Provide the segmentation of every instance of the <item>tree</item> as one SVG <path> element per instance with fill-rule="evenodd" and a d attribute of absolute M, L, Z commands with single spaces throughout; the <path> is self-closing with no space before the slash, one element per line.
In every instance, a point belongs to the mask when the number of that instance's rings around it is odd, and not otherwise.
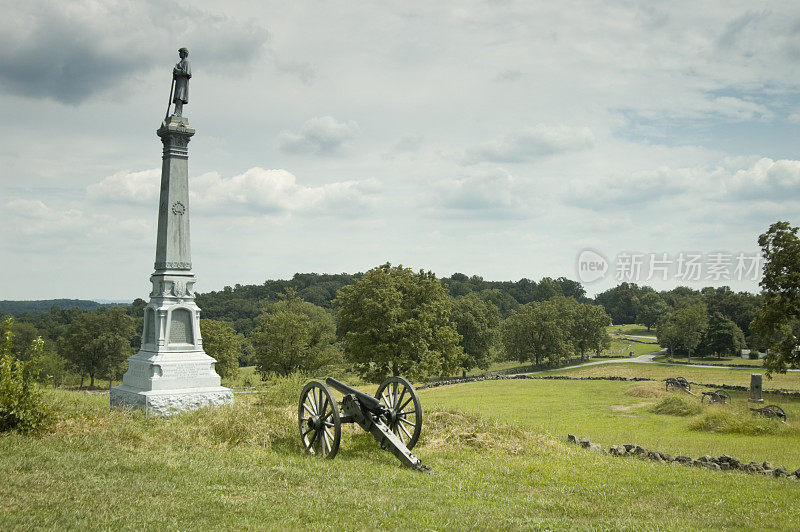
<path fill-rule="evenodd" d="M 763 290 L 764 300 L 753 323 L 753 327 L 758 335 L 770 349 L 764 361 L 764 365 L 769 376 L 773 372 L 784 373 L 787 369 L 800 367 L 800 351 L 798 341 L 800 334 L 800 239 L 797 235 L 798 228 L 790 226 L 788 222 L 779 221 L 771 225 L 767 232 L 759 236 L 758 243 L 762 250 L 764 261 L 763 277 L 760 284 Z"/>
<path fill-rule="evenodd" d="M 655 292 L 647 292 L 638 298 L 637 317 L 637 322 L 645 326 L 648 330 L 652 329 L 669 310 L 668 304 Z"/>
<path fill-rule="evenodd" d="M 18 359 L 13 352 L 14 338 L 13 318 L 8 317 L 5 322 L 3 329 L 3 340 L 0 346 L 0 432 L 15 430 L 22 432 L 30 432 L 36 430 L 44 420 L 47 413 L 35 382 L 35 374 L 27 370 L 25 362 Z M 32 356 L 36 356 L 43 346 L 43 340 L 39 337 L 34 339 L 29 348 Z"/>
<path fill-rule="evenodd" d="M 81 374 L 81 387 L 83 383 L 83 375 L 88 374 L 90 378 L 90 387 L 94 386 L 95 378 L 98 374 L 108 376 L 110 383 L 113 378 L 118 378 L 123 372 L 126 360 L 132 354 L 131 343 L 135 334 L 134 319 L 127 315 L 124 307 L 113 307 L 109 309 L 84 313 L 69 325 L 59 344 L 59 350 L 64 358 Z"/>
<path fill-rule="evenodd" d="M 391 375 L 404 375 L 417 381 L 431 376 L 452 374 L 460 365 L 464 355 L 459 343 L 459 335 L 451 322 L 452 300 L 434 273 L 421 270 L 416 274 L 410 269 L 386 263 L 369 271 L 354 284 L 340 289 L 334 302 L 338 322 L 337 335 L 341 340 L 346 358 L 365 379 L 377 382 Z"/>
<path fill-rule="evenodd" d="M 335 343 L 335 324 L 329 311 L 298 298 L 294 289 L 289 288 L 278 302 L 269 304 L 258 320 L 259 324 L 251 337 L 255 354 L 257 370 L 264 376 L 273 373 L 287 375 L 296 371 L 315 372 L 322 368 L 340 362 L 341 355 Z"/>
<path fill-rule="evenodd" d="M 546 359 L 553 365 L 557 365 L 562 358 L 569 356 L 571 346 L 568 337 L 570 321 L 564 319 L 563 306 L 553 300 L 542 302 L 533 302 L 522 306 L 502 323 L 501 330 L 502 342 L 508 356 L 521 362 L 532 361 L 538 366 Z"/>
<path fill-rule="evenodd" d="M 464 359 L 461 366 L 467 370 L 477 367 L 483 369 L 488 369 L 491 359 L 490 352 L 496 340 L 500 319 L 500 315 L 496 306 L 490 302 L 483 301 L 474 293 L 470 293 L 455 300 L 453 304 L 452 319 L 457 331 L 461 336 L 460 344 L 465 354 Z"/>
<path fill-rule="evenodd" d="M 709 320 L 708 329 L 704 332 L 697 350 L 705 356 L 716 355 L 720 357 L 724 354 L 740 356 L 742 350 L 745 346 L 745 338 L 743 332 L 732 320 L 729 319 L 717 312 L 712 314 Z"/>
<path fill-rule="evenodd" d="M 476 296 L 483 301 L 489 302 L 499 309 L 500 315 L 503 319 L 507 318 L 510 314 L 520 306 L 516 299 L 506 292 L 496 289 L 487 289 L 476 292 Z"/>
<path fill-rule="evenodd" d="M 569 299 L 573 308 L 570 332 L 570 340 L 576 353 L 584 360 L 586 352 L 592 351 L 598 353 L 610 346 L 611 339 L 608 334 L 606 327 L 611 324 L 611 319 L 601 306 L 574 302 L 574 300 Z"/>
<path fill-rule="evenodd" d="M 30 350 L 34 344 L 34 340 L 41 336 L 36 327 L 30 323 L 23 321 L 11 320 L 0 324 L 0 333 L 4 338 L 9 329 L 12 333 L 13 343 L 12 349 L 15 354 L 16 358 L 22 361 L 26 361 L 30 359 L 31 354 Z"/>
<path fill-rule="evenodd" d="M 615 325 L 635 323 L 636 319 L 636 308 L 641 290 L 636 284 L 624 282 L 617 286 L 597 295 L 594 301 L 604 307 L 606 311 L 612 319 Z"/>
<path fill-rule="evenodd" d="M 235 377 L 239 370 L 239 363 L 238 359 L 244 339 L 242 335 L 238 334 L 229 323 L 210 319 L 200 319 L 200 326 L 203 342 L 203 350 L 217 361 L 215 367 L 216 371 L 221 378 Z"/>
<path fill-rule="evenodd" d="M 665 316 L 659 323 L 656 333 L 659 343 L 669 349 L 670 355 L 679 354 L 685 354 L 690 362 L 692 352 L 697 348 L 704 333 L 708 326 L 708 318 L 705 304 L 699 303 L 681 308 Z"/>

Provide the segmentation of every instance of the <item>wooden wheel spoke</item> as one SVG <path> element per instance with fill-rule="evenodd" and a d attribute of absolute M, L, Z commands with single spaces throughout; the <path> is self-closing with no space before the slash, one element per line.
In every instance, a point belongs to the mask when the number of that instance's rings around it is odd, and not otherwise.
<path fill-rule="evenodd" d="M 315 414 L 304 402 L 303 405 L 303 407 L 311 416 L 315 415 Z"/>
<path fill-rule="evenodd" d="M 406 429 L 402 424 L 398 424 L 398 428 L 404 433 L 405 433 L 409 440 L 413 437 L 412 436 Z"/>
<path fill-rule="evenodd" d="M 410 426 L 412 427 L 416 427 L 416 423 L 413 423 L 409 421 L 403 417 L 398 418 L 398 419 L 400 422 L 405 423 Z M 403 426 L 399 423 L 398 424 L 399 426 Z"/>
<path fill-rule="evenodd" d="M 325 398 L 322 409 L 321 408 L 320 414 L 323 415 L 325 414 L 330 403 L 329 402 L 327 398 Z M 328 416 L 323 416 L 326 417 Z"/>
<path fill-rule="evenodd" d="M 319 435 L 319 431 L 318 430 L 314 430 L 314 434 L 309 440 L 308 446 L 307 448 L 311 449 L 314 445 Z"/>
<path fill-rule="evenodd" d="M 406 407 L 409 403 L 413 401 L 413 397 L 411 397 L 403 403 L 397 410 L 399 411 Z"/>
<path fill-rule="evenodd" d="M 317 406 L 315 402 L 315 395 L 313 389 L 309 391 L 307 395 L 307 399 L 310 404 L 312 411 L 312 415 L 316 415 L 317 411 Z"/>
<path fill-rule="evenodd" d="M 403 406 L 398 407 L 396 406 L 401 404 L 404 396 L 406 395 L 407 389 L 406 387 L 403 387 L 401 392 L 394 406 L 395 406 L 397 410 L 402 410 Z"/>

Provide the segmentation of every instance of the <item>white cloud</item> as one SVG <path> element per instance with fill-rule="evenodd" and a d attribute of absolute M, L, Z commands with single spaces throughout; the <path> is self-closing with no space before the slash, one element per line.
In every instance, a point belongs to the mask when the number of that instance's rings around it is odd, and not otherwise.
<path fill-rule="evenodd" d="M 583 150 L 591 148 L 594 144 L 594 135 L 588 127 L 576 128 L 565 126 L 548 126 L 539 124 L 508 135 L 502 138 L 467 150 L 464 160 L 468 163 L 472 163 L 484 161 L 497 162 L 523 162 L 538 158 L 556 154 Z"/>
<path fill-rule="evenodd" d="M 730 178 L 724 178 L 721 189 L 721 199 L 732 201 L 743 201 L 748 202 L 761 200 L 779 202 L 796 201 L 800 200 L 800 161 L 794 160 L 773 160 L 769 158 L 761 158 L 749 167 L 736 170 Z"/>
<path fill-rule="evenodd" d="M 92 184 L 87 187 L 87 197 L 91 200 L 101 202 L 155 205 L 157 201 L 160 185 L 160 169 L 156 168 L 137 172 L 122 171 L 107 177 L 98 183 Z"/>
<path fill-rule="evenodd" d="M 741 209 L 750 209 L 758 202 L 786 203 L 791 202 L 800 202 L 800 161 L 763 158 L 753 161 L 737 158 L 719 161 L 716 165 L 705 167 L 673 168 L 664 166 L 655 170 L 599 179 L 591 178 L 570 182 L 570 192 L 562 197 L 564 203 L 595 211 L 622 211 L 629 209 L 651 208 L 655 205 L 675 207 L 679 205 L 689 205 L 702 211 L 710 206 L 711 202 L 737 203 Z"/>
<path fill-rule="evenodd" d="M 432 214 L 436 216 L 459 217 L 482 219 L 501 219 L 533 217 L 537 214 L 536 202 L 531 192 L 521 180 L 502 169 L 495 169 L 459 179 L 445 179 L 434 184 L 433 189 L 435 193 Z"/>
<path fill-rule="evenodd" d="M 44 239 L 52 246 L 54 242 L 58 242 L 57 248 L 68 246 L 75 241 L 89 241 L 101 237 L 124 238 L 141 238 L 151 231 L 149 224 L 137 218 L 127 218 L 104 212 L 86 212 L 86 209 L 74 207 L 54 208 L 39 200 L 32 200 L 21 198 L 13 198 L 3 205 L 4 230 L 8 232 L 11 237 L 24 243 L 27 238 Z M 20 241 L 19 236 L 25 237 Z"/>
<path fill-rule="evenodd" d="M 339 122 L 331 116 L 315 117 L 306 122 L 298 133 L 284 132 L 279 137 L 279 147 L 283 152 L 304 154 L 329 155 L 338 152 L 346 142 L 356 137 L 359 132 L 359 125 L 352 120 L 347 122 Z"/>
<path fill-rule="evenodd" d="M 293 174 L 285 170 L 254 167 L 241 174 L 226 178 L 214 171 L 190 179 L 190 197 L 193 208 L 231 217 L 277 214 L 317 214 L 326 213 L 347 218 L 359 216 L 364 212 L 372 209 L 378 199 L 379 183 L 374 179 L 333 182 L 317 186 L 300 185 Z M 87 198 L 96 204 L 126 204 L 134 206 L 156 206 L 160 184 L 160 168 L 136 172 L 119 172 L 87 187 Z"/>
<path fill-rule="evenodd" d="M 328 214 L 346 218 L 356 217 L 371 209 L 377 200 L 378 183 L 374 180 L 332 182 L 315 187 L 298 184 L 295 175 L 285 170 L 270 170 L 254 167 L 241 174 L 225 179 L 215 172 L 205 174 L 192 180 L 190 198 L 193 206 L 212 212 L 234 216 L 243 215 L 298 214 Z"/>

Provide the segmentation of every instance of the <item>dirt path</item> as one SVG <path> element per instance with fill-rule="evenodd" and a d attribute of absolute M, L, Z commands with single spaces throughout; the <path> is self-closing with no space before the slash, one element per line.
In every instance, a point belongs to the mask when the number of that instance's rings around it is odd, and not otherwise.
<path fill-rule="evenodd" d="M 764 371 L 764 368 L 754 367 L 738 367 L 715 365 L 685 364 L 680 364 L 654 361 L 654 357 L 665 354 L 667 349 L 643 355 L 633 358 L 627 358 L 602 360 L 569 366 L 522 374 L 524 375 L 535 375 L 589 366 L 605 364 L 620 363 L 636 363 L 653 364 L 669 366 L 700 368 L 722 369 L 752 371 Z M 800 370 L 790 369 L 788 371 L 795 372 Z"/>

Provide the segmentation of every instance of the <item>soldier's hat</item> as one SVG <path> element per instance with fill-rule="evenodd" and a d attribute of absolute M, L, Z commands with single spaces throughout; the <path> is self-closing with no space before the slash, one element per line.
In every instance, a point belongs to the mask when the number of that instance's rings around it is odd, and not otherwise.
<path fill-rule="evenodd" d="M 179 54 L 182 52 L 186 52 L 188 55 L 188 49 L 186 47 L 182 47 L 178 50 Z"/>

